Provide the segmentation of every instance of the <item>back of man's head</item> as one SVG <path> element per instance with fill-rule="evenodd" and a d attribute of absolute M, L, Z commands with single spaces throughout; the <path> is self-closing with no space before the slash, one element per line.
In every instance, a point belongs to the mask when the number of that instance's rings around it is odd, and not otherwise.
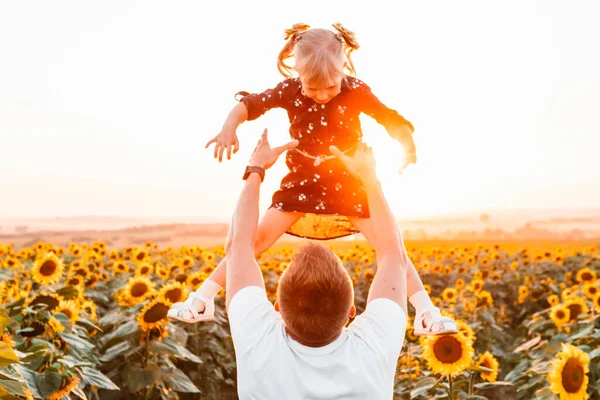
<path fill-rule="evenodd" d="M 334 254 L 332 250 L 319 244 L 309 243 L 301 248 L 296 254 L 293 260 L 281 277 L 278 289 L 278 301 L 281 314 L 287 329 L 295 339 L 306 345 L 316 347 L 327 344 L 338 336 L 348 320 L 350 309 L 353 303 L 353 289 L 351 280 L 340 259 Z"/>

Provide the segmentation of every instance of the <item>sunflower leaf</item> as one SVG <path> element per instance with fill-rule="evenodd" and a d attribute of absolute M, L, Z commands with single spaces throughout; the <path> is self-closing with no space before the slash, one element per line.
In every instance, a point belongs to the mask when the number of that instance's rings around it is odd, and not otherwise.
<path fill-rule="evenodd" d="M 592 360 L 596 358 L 600 357 L 600 348 L 598 348 L 589 353 L 589 357 L 591 361 Z"/>
<path fill-rule="evenodd" d="M 172 369 L 163 369 L 162 374 L 164 377 L 166 375 L 165 382 L 169 388 L 177 392 L 192 393 L 200 393 L 200 391 L 185 373 L 178 368 Z"/>
<path fill-rule="evenodd" d="M 121 389 L 105 375 L 98 370 L 87 367 L 82 367 L 80 370 L 80 374 L 82 378 L 87 384 L 95 386 L 103 389 L 110 390 L 119 390 Z"/>
<path fill-rule="evenodd" d="M 541 389 L 540 389 L 535 392 L 535 398 L 539 400 L 554 400 L 558 399 L 558 396 L 550 390 L 550 387 L 545 387 Z"/>
<path fill-rule="evenodd" d="M 0 336 L 4 331 L 5 329 L 8 325 L 10 323 L 10 319 L 4 312 L 0 312 Z"/>
<path fill-rule="evenodd" d="M 65 333 L 61 333 L 60 336 L 66 343 L 80 351 L 91 351 L 96 347 L 92 343 L 76 335 Z"/>
<path fill-rule="evenodd" d="M 196 363 L 202 363 L 203 361 L 198 357 L 185 348 L 169 338 L 166 338 L 161 341 L 154 341 L 150 343 L 149 350 L 154 353 L 171 355 L 176 357 L 182 359 Z"/>
<path fill-rule="evenodd" d="M 438 379 L 431 377 L 419 381 L 411 392 L 411 397 L 409 398 L 413 399 L 417 397 L 426 393 L 435 386 L 438 381 Z"/>
<path fill-rule="evenodd" d="M 1 381 L 0 379 L 0 388 L 4 389 L 6 392 L 12 395 L 21 396 L 25 396 L 22 385 L 17 381 L 11 380 L 6 380 L 2 379 Z"/>
<path fill-rule="evenodd" d="M 62 375 L 57 372 L 52 372 L 47 370 L 45 373 L 36 375 L 36 385 L 39 390 L 42 397 L 46 398 L 60 390 L 61 385 L 62 381 Z"/>
<path fill-rule="evenodd" d="M 516 353 L 530 349 L 536 345 L 541 341 L 541 336 L 538 336 L 522 344 L 513 350 L 513 353 Z"/>
<path fill-rule="evenodd" d="M 132 346 L 129 342 L 123 341 L 109 348 L 99 359 L 103 362 L 107 362 L 112 360 L 120 356 L 126 356 L 135 353 L 139 348 L 139 346 L 137 347 Z"/>
<path fill-rule="evenodd" d="M 3 342 L 0 342 L 0 367 L 5 367 L 11 364 L 20 363 L 20 361 L 11 346 Z"/>
<path fill-rule="evenodd" d="M 101 333 L 105 332 L 99 327 L 92 322 L 88 320 L 83 318 L 79 318 L 79 319 L 77 322 L 77 324 L 89 329 L 94 329 Z"/>
<path fill-rule="evenodd" d="M 135 365 L 129 365 L 123 372 L 123 377 L 129 391 L 134 393 L 142 389 L 149 387 L 154 386 L 160 378 L 161 374 L 160 368 L 155 364 L 148 364 L 145 368 Z"/>
<path fill-rule="evenodd" d="M 474 385 L 474 388 L 479 389 L 487 389 L 495 387 L 504 386 L 513 386 L 513 383 L 504 381 L 496 381 L 498 382 L 489 383 L 491 382 L 486 382 L 478 383 Z"/>

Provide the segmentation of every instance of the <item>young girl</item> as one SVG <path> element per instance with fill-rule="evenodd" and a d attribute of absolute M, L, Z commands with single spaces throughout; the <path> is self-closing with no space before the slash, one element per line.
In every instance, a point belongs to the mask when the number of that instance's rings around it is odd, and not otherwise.
<path fill-rule="evenodd" d="M 299 141 L 298 146 L 287 153 L 286 164 L 290 171 L 282 180 L 280 188 L 273 196 L 272 204 L 259 224 L 255 246 L 257 256 L 265 251 L 284 233 L 306 238 L 320 240 L 337 238 L 360 232 L 370 241 L 374 234 L 370 219 L 367 198 L 361 182 L 349 174 L 341 162 L 329 152 L 331 144 L 350 156 L 362 139 L 359 115 L 365 112 L 385 127 L 390 136 L 402 143 L 407 157 L 405 166 L 416 161 L 415 147 L 412 139 L 413 125 L 396 112 L 381 103 L 366 84 L 345 72 L 355 73 L 350 54 L 359 47 L 353 34 L 337 22 L 334 26 L 336 32 L 324 29 L 309 29 L 309 25 L 297 24 L 285 32 L 286 44 L 279 54 L 278 69 L 286 78 L 274 88 L 255 94 L 240 92 L 243 97 L 229 115 L 220 133 L 206 144 L 206 148 L 215 142 L 214 156 L 221 161 L 226 150 L 228 158 L 238 150 L 237 127 L 246 120 L 254 120 L 272 108 L 286 109 L 291 124 L 290 131 L 291 137 Z M 457 333 L 455 321 L 441 315 L 439 309 L 433 305 L 412 263 L 408 270 L 408 291 L 411 303 L 416 308 L 415 335 Z M 214 320 L 214 297 L 225 285 L 226 260 L 223 260 L 203 285 L 184 302 L 175 304 L 169 312 L 170 317 L 186 322 Z M 294 57 L 294 67 L 289 66 L 285 61 Z M 293 78 L 294 71 L 299 77 Z"/>

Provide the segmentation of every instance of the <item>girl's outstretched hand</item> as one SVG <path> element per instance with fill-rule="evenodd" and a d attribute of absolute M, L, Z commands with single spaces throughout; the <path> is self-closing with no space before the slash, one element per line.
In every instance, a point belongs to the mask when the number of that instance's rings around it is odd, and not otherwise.
<path fill-rule="evenodd" d="M 415 164 L 417 160 L 416 154 L 415 152 L 411 152 L 411 153 L 406 154 L 404 158 L 403 163 L 400 168 L 398 172 L 400 174 L 402 174 L 407 167 L 411 164 Z"/>
<path fill-rule="evenodd" d="M 223 153 L 227 150 L 227 159 L 231 160 L 231 153 L 235 154 L 239 149 L 239 143 L 236 132 L 235 130 L 228 129 L 224 129 L 206 144 L 205 148 L 207 148 L 213 143 L 215 143 L 214 152 L 214 157 L 216 160 L 217 156 L 220 163 L 223 157 Z"/>

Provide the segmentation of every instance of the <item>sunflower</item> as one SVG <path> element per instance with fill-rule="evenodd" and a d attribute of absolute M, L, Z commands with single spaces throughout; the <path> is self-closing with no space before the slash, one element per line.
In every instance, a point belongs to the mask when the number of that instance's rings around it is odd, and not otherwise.
<path fill-rule="evenodd" d="M 149 252 L 145 249 L 138 249 L 135 253 L 132 259 L 133 261 L 137 263 L 141 263 L 148 262 L 150 257 Z"/>
<path fill-rule="evenodd" d="M 187 290 L 183 284 L 179 282 L 173 282 L 163 286 L 159 292 L 159 296 L 162 301 L 168 304 L 172 304 L 184 301 L 187 294 Z"/>
<path fill-rule="evenodd" d="M 594 283 L 585 283 L 583 286 L 583 291 L 588 298 L 590 299 L 594 299 L 597 294 L 600 293 L 600 287 Z"/>
<path fill-rule="evenodd" d="M 191 287 L 193 290 L 197 290 L 200 286 L 206 279 L 207 275 L 201 271 L 198 271 L 188 276 L 187 281 L 187 285 Z"/>
<path fill-rule="evenodd" d="M 139 326 L 142 331 L 149 331 L 155 328 L 161 329 L 168 323 L 167 315 L 170 305 L 158 300 L 153 300 L 144 307 L 137 316 L 137 321 Z"/>
<path fill-rule="evenodd" d="M 216 268 L 217 267 L 213 264 L 208 264 L 204 266 L 203 266 L 202 270 L 204 270 L 202 271 L 208 274 L 211 274 Z"/>
<path fill-rule="evenodd" d="M 529 296 L 529 287 L 524 285 L 521 285 L 518 289 L 518 302 L 521 304 L 525 302 Z"/>
<path fill-rule="evenodd" d="M 558 296 L 553 294 L 553 295 L 548 296 L 547 301 L 550 306 L 554 306 L 558 304 L 560 301 L 559 297 Z"/>
<path fill-rule="evenodd" d="M 446 302 L 451 303 L 456 303 L 457 299 L 457 290 L 454 288 L 445 288 L 442 294 L 442 297 Z"/>
<path fill-rule="evenodd" d="M 461 334 L 453 334 L 455 335 L 424 336 L 422 341 L 423 349 L 423 356 L 427 362 L 430 369 L 435 373 L 447 375 L 457 374 L 465 370 L 471 365 L 473 353 L 472 344 Z"/>
<path fill-rule="evenodd" d="M 120 274 L 129 272 L 129 267 L 126 262 L 122 261 L 117 261 L 119 262 L 114 263 L 112 268 L 114 274 Z"/>
<path fill-rule="evenodd" d="M 73 286 L 73 287 L 82 288 L 84 284 L 84 279 L 82 276 L 78 275 L 74 275 L 67 278 L 65 282 L 66 285 Z"/>
<path fill-rule="evenodd" d="M 361 258 L 361 263 L 367 266 L 371 265 L 373 263 L 373 259 L 368 253 Z"/>
<path fill-rule="evenodd" d="M 91 272 L 88 267 L 83 265 L 79 262 L 75 263 L 72 263 L 69 269 L 69 276 L 74 276 L 78 275 L 80 276 L 85 280 L 89 279 L 91 276 Z"/>
<path fill-rule="evenodd" d="M 70 300 L 66 301 L 62 300 L 59 304 L 53 311 L 53 313 L 61 313 L 66 315 L 72 322 L 76 322 L 79 318 L 79 311 L 78 304 L 74 300 Z"/>
<path fill-rule="evenodd" d="M 482 291 L 478 293 L 477 298 L 477 306 L 491 306 L 493 303 L 493 298 L 490 292 L 486 291 Z"/>
<path fill-rule="evenodd" d="M 589 283 L 595 281 L 597 277 L 595 271 L 587 267 L 586 267 L 579 270 L 576 275 L 576 280 L 581 283 Z"/>
<path fill-rule="evenodd" d="M 472 292 L 477 293 L 481 291 L 483 287 L 484 283 L 484 281 L 480 279 L 473 279 L 470 284 L 470 287 L 469 287 Z"/>
<path fill-rule="evenodd" d="M 32 277 L 35 282 L 41 285 L 47 285 L 58 282 L 61 278 L 64 266 L 62 261 L 53 253 L 47 253 L 35 262 L 32 268 Z"/>
<path fill-rule="evenodd" d="M 556 305 L 552 307 L 550 313 L 550 317 L 557 327 L 560 327 L 564 325 L 569 322 L 570 318 L 570 309 L 563 305 Z"/>
<path fill-rule="evenodd" d="M 33 297 L 26 300 L 24 304 L 24 308 L 30 307 L 39 304 L 46 304 L 48 311 L 54 310 L 60 303 L 63 299 L 61 296 L 51 293 L 43 291 Z"/>
<path fill-rule="evenodd" d="M 164 280 L 168 279 L 170 275 L 170 271 L 168 267 L 164 266 L 162 267 L 156 266 L 155 270 L 156 276 L 163 280 Z"/>
<path fill-rule="evenodd" d="M 180 265 L 185 269 L 187 269 L 193 266 L 194 264 L 194 260 L 192 257 L 188 256 L 187 256 L 180 261 Z"/>
<path fill-rule="evenodd" d="M 355 275 L 359 276 L 361 274 L 362 270 L 362 265 L 356 265 L 354 269 L 354 271 Z"/>
<path fill-rule="evenodd" d="M 465 286 L 465 282 L 464 279 L 460 278 L 458 278 L 455 282 L 455 286 L 457 290 L 461 290 Z"/>
<path fill-rule="evenodd" d="M 94 322 L 97 318 L 96 305 L 92 300 L 85 300 L 80 302 L 80 309 L 89 315 L 90 319 Z"/>
<path fill-rule="evenodd" d="M 425 291 L 429 294 L 427 295 L 431 295 L 431 285 L 427 284 L 424 284 L 423 286 Z"/>
<path fill-rule="evenodd" d="M 140 276 L 150 276 L 154 271 L 154 266 L 148 263 L 142 263 L 137 266 L 135 273 L 135 275 Z"/>
<path fill-rule="evenodd" d="M 58 333 L 63 332 L 65 328 L 64 327 L 53 315 L 49 320 L 48 322 L 53 331 Z"/>
<path fill-rule="evenodd" d="M 364 270 L 363 275 L 364 279 L 370 282 L 372 282 L 374 278 L 375 274 L 372 269 L 369 268 Z"/>
<path fill-rule="evenodd" d="M 569 299 L 565 302 L 565 306 L 570 310 L 570 320 L 572 321 L 577 319 L 580 314 L 584 314 L 590 311 L 587 306 L 583 297 L 574 297 Z"/>
<path fill-rule="evenodd" d="M 598 293 L 594 299 L 593 298 L 593 303 L 595 308 L 599 313 L 600 311 L 600 292 L 599 295 Z"/>
<path fill-rule="evenodd" d="M 462 320 L 455 318 L 455 322 L 456 322 L 459 333 L 470 343 L 474 342 L 476 338 L 475 334 L 473 330 L 468 323 Z"/>
<path fill-rule="evenodd" d="M 154 294 L 155 288 L 155 284 L 147 277 L 141 276 L 137 276 L 129 279 L 126 285 L 123 289 L 123 298 L 128 305 L 132 305 L 141 303 Z"/>
<path fill-rule="evenodd" d="M 492 383 L 496 381 L 498 374 L 499 364 L 495 357 L 487 350 L 484 354 L 482 354 L 476 364 L 478 366 L 484 367 L 493 370 L 492 372 L 481 372 L 480 374 L 481 378 L 488 381 Z"/>
<path fill-rule="evenodd" d="M 550 383 L 550 390 L 554 393 L 560 396 L 560 400 L 588 399 L 587 388 L 589 379 L 587 375 L 589 371 L 589 357 L 586 353 L 574 346 L 562 343 L 562 351 L 558 353 L 551 363 L 552 369 L 547 376 Z"/>

